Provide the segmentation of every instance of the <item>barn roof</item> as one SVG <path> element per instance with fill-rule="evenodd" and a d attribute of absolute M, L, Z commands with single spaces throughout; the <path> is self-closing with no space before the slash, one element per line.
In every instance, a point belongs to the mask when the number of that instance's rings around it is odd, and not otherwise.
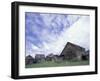
<path fill-rule="evenodd" d="M 65 47 L 61 53 L 62 56 L 63 54 L 67 49 L 70 45 L 72 47 L 76 50 L 81 50 L 81 51 L 86 49 L 78 45 L 68 42 L 67 43 Z"/>
<path fill-rule="evenodd" d="M 68 42 L 67 45 L 67 46 L 70 45 L 76 48 L 84 49 L 86 49 L 78 45 Z"/>
<path fill-rule="evenodd" d="M 27 58 L 25 59 L 35 59 L 30 55 L 29 55 L 25 57 Z"/>

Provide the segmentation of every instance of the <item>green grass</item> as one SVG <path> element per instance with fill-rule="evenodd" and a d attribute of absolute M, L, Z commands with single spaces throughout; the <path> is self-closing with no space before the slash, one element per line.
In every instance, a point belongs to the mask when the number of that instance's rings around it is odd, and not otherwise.
<path fill-rule="evenodd" d="M 39 67 L 37 68 L 42 67 L 52 67 L 65 66 L 74 66 L 85 65 L 89 65 L 89 61 L 88 60 L 86 61 L 66 61 L 58 62 L 50 61 L 46 61 L 41 63 L 37 63 L 28 65 L 26 65 L 26 68 L 35 68 Z"/>

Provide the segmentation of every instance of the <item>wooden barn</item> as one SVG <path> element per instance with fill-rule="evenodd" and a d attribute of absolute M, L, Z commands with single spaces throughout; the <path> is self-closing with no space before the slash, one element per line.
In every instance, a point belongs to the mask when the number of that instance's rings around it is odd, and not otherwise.
<path fill-rule="evenodd" d="M 45 60 L 45 55 L 43 54 L 36 54 L 35 57 L 35 59 L 37 63 L 44 62 Z"/>
<path fill-rule="evenodd" d="M 62 61 L 62 59 L 59 55 L 55 55 L 52 53 L 46 56 L 46 61 L 51 61 L 58 62 L 58 63 Z"/>
<path fill-rule="evenodd" d="M 82 59 L 85 60 L 89 60 L 89 51 L 88 49 L 85 53 L 84 55 L 83 53 Z"/>
<path fill-rule="evenodd" d="M 27 57 L 26 55 L 25 62 L 26 65 L 31 64 L 34 62 L 34 58 L 30 55 L 28 55 Z"/>
<path fill-rule="evenodd" d="M 48 54 L 46 57 L 46 61 L 52 61 L 54 56 L 54 54 L 52 53 Z"/>
<path fill-rule="evenodd" d="M 64 60 L 70 60 L 74 59 L 78 60 L 82 60 L 82 54 L 83 56 L 85 52 L 85 48 L 79 46 L 72 43 L 68 42 L 62 52 L 60 56 L 63 57 Z"/>

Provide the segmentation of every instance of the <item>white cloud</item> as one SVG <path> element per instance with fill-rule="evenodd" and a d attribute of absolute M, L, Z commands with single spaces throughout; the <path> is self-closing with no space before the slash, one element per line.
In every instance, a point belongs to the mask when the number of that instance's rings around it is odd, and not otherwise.
<path fill-rule="evenodd" d="M 79 21 L 72 25 L 72 27 L 70 27 L 70 28 L 67 32 L 68 36 L 66 37 L 68 37 L 68 41 L 72 42 L 81 46 L 87 49 L 89 49 L 90 44 L 89 46 L 90 42 L 90 35 L 89 28 L 90 30 L 89 16 L 85 16 L 81 17 L 81 19 Z"/>

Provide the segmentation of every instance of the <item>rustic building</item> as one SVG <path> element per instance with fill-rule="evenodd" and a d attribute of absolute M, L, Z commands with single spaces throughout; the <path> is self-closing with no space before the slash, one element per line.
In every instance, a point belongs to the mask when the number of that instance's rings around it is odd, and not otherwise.
<path fill-rule="evenodd" d="M 49 61 L 51 61 L 58 62 L 58 63 L 62 61 L 62 58 L 58 55 L 57 54 L 55 55 L 52 53 L 50 54 L 47 56 L 46 55 L 46 60 Z"/>
<path fill-rule="evenodd" d="M 82 59 L 85 60 L 89 60 L 89 50 L 88 50 L 82 55 Z"/>
<path fill-rule="evenodd" d="M 47 61 L 52 61 L 54 56 L 54 55 L 55 54 L 51 53 L 47 55 L 46 58 Z"/>
<path fill-rule="evenodd" d="M 36 54 L 35 57 L 36 62 L 39 63 L 45 61 L 45 55 L 43 54 Z"/>
<path fill-rule="evenodd" d="M 54 55 L 53 58 L 54 61 L 58 63 L 62 62 L 63 59 L 61 59 L 63 58 L 58 55 Z"/>
<path fill-rule="evenodd" d="M 82 56 L 85 52 L 85 48 L 79 46 L 72 43 L 68 42 L 62 52 L 60 56 L 63 57 L 64 61 L 65 59 L 68 60 L 74 59 L 78 60 L 82 60 Z"/>
<path fill-rule="evenodd" d="M 26 65 L 31 64 L 34 62 L 34 58 L 30 55 L 28 55 L 27 57 L 26 55 L 25 62 Z"/>

